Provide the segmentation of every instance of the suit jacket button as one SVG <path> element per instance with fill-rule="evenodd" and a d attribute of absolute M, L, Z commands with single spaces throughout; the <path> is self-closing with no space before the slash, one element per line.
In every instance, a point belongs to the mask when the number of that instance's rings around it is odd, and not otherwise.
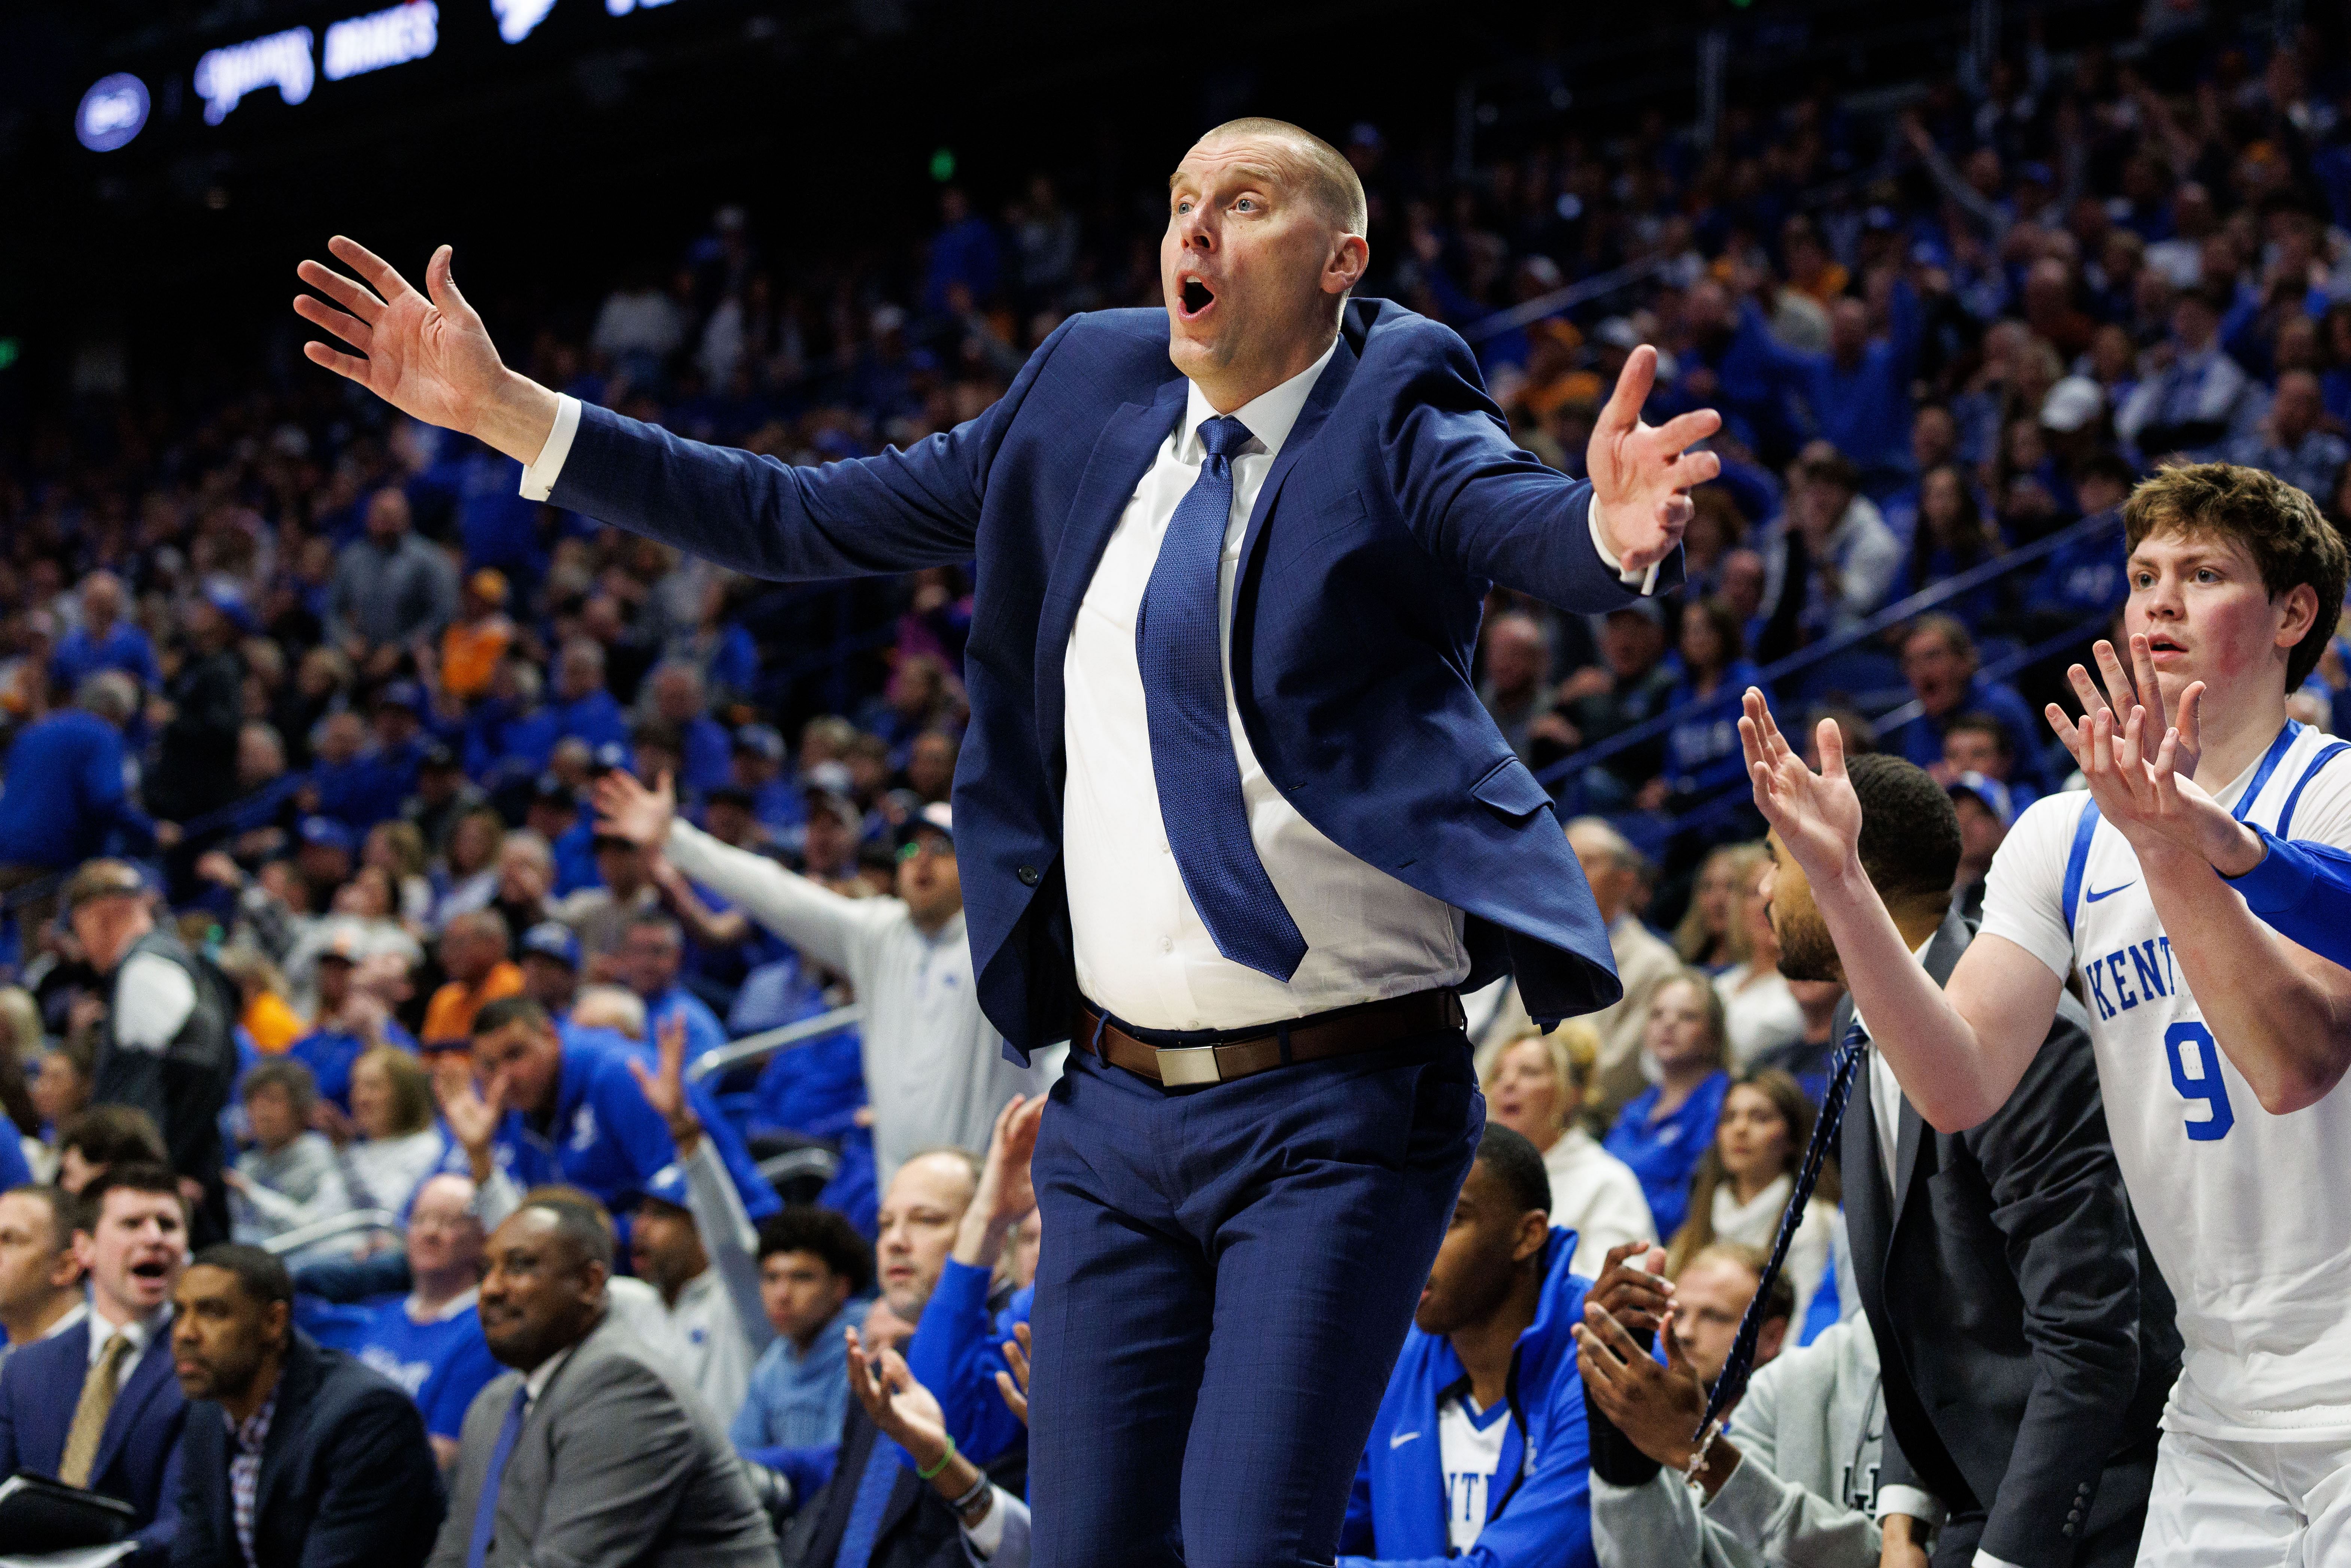
<path fill-rule="evenodd" d="M 2068 1522 L 2061 1526 L 2061 1533 L 2069 1539 L 2076 1533 L 2076 1526 L 2072 1522 Z"/>
<path fill-rule="evenodd" d="M 1032 888 L 1038 886 L 1041 879 L 1040 873 L 1036 867 L 1024 864 L 1018 868 L 1017 876 L 1024 885 Z"/>

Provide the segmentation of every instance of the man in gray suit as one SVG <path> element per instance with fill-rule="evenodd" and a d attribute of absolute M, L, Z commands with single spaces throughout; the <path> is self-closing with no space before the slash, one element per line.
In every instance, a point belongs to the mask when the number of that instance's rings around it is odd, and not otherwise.
<path fill-rule="evenodd" d="M 475 1397 L 464 1424 L 451 1502 L 428 1568 L 511 1568 L 517 1564 L 691 1563 L 696 1568 L 775 1568 L 776 1540 L 718 1421 L 654 1352 L 607 1312 L 606 1285 L 614 1260 L 611 1237 L 584 1207 L 538 1200 L 517 1208 L 490 1237 L 478 1301 L 483 1332 L 493 1354 L 514 1371 L 493 1381 Z"/>

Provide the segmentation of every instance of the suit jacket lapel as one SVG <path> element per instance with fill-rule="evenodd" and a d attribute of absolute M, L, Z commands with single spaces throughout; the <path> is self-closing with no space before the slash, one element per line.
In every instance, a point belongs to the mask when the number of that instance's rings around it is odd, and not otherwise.
<path fill-rule="evenodd" d="M 1852 1251 L 1863 1307 L 1876 1313 L 1882 1291 L 1886 1243 L 1890 1241 L 1894 1209 L 1877 1149 L 1874 1103 L 1869 1089 L 1870 1059 L 1865 1056 L 1848 1103 L 1841 1140 L 1841 1168 L 1846 1172 L 1844 1195 L 1851 1233 L 1877 1238 L 1877 1247 L 1853 1246 Z M 1849 998 L 1840 1003 L 1833 1024 L 1833 1038 L 1843 1040 L 1852 1025 L 1852 1005 Z"/>
<path fill-rule="evenodd" d="M 1897 1132 L 1896 1168 L 1897 1177 L 1893 1213 L 1897 1220 L 1902 1213 L 1918 1160 L 1926 1126 L 1921 1116 L 1905 1095 Z M 1938 987 L 1945 986 L 1971 937 L 1965 922 L 1954 907 L 1929 944 L 1922 960 L 1923 966 Z"/>
<path fill-rule="evenodd" d="M 149 1403 L 155 1398 L 165 1383 L 174 1381 L 169 1336 L 170 1317 L 167 1313 L 160 1322 L 134 1367 L 129 1382 L 120 1388 L 110 1412 L 89 1474 L 93 1483 L 108 1470 L 140 1422 Z"/>
<path fill-rule="evenodd" d="M 1078 611 L 1102 551 L 1162 443 L 1175 428 L 1188 394 L 1189 382 L 1178 375 L 1162 386 L 1153 402 L 1123 404 L 1102 428 L 1080 481 L 1057 548 L 1042 606 L 1036 662 L 1038 738 L 1057 798 L 1063 775 L 1064 656 Z"/>
<path fill-rule="evenodd" d="M 1254 504 L 1241 543 L 1235 580 L 1244 580 L 1279 492 L 1289 475 L 1350 382 L 1359 357 L 1344 329 L 1344 318 L 1335 353 L 1317 381 L 1272 465 Z"/>
<path fill-rule="evenodd" d="M 321 1369 L 317 1356 L 299 1337 L 289 1347 L 276 1397 L 277 1403 L 264 1447 L 256 1490 L 256 1521 L 266 1508 L 273 1491 L 292 1467 L 290 1448 L 298 1439 L 298 1430 L 320 1377 Z"/>

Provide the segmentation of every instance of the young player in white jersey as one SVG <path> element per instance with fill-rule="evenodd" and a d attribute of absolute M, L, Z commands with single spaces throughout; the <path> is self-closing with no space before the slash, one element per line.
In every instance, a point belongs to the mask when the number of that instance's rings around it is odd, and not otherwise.
<path fill-rule="evenodd" d="M 2214 869 L 2159 775 L 2174 766 L 2236 819 L 2288 836 L 2351 849 L 2351 765 L 2325 737 L 2287 723 L 2284 698 L 2315 665 L 2346 586 L 2346 549 L 2305 495 L 2257 470 L 2207 464 L 2172 470 L 2141 486 L 2125 508 L 2133 680 L 2109 645 L 2097 649 L 2106 695 L 2076 666 L 2084 724 L 2053 719 L 2094 788 L 2038 801 L 2021 819 L 1991 864 L 1981 934 L 1939 992 L 1914 963 L 1857 862 L 1858 810 L 1834 725 L 1822 727 L 1820 773 L 1806 768 L 1752 691 L 1741 726 L 1758 804 L 1804 867 L 1855 996 L 1910 1101 L 1940 1130 L 1971 1126 L 2002 1103 L 2042 1040 L 2067 975 L 2081 972 L 2113 1143 L 2141 1226 L 2177 1299 L 2186 1358 L 2168 1408 L 2139 1563 L 2145 1568 L 2351 1563 L 2351 1091 L 2337 1088 L 2351 1058 L 2351 973 L 2294 945 L 2260 921 Z M 2158 731 L 2141 698 L 2179 717 L 2149 766 L 2139 744 Z"/>

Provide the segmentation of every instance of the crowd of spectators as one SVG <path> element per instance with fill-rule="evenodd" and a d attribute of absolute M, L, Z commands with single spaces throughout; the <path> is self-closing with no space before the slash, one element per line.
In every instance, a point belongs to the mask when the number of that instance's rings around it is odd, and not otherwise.
<path fill-rule="evenodd" d="M 963 932 L 952 811 L 970 584 L 953 568 L 915 574 L 838 616 L 518 496 L 519 465 L 305 375 L 188 406 L 130 397 L 68 408 L 0 469 L 0 1322 L 16 1361 L 0 1383 L 0 1470 L 44 1469 L 130 1502 L 146 1561 L 251 1561 L 252 1503 L 178 1535 L 180 1512 L 230 1484 L 295 1402 L 366 1402 L 348 1362 L 407 1396 L 367 1429 L 419 1452 L 459 1540 L 504 1520 L 478 1396 L 534 1349 L 598 1350 L 666 1412 L 730 1544 L 814 1565 L 1026 1560 L 1024 1343 L 1039 1233 L 1026 1166 L 1051 1068 L 1013 1069 L 977 1005 Z M 1371 193 L 1373 292 L 1463 329 L 1520 444 L 1571 473 L 1628 349 L 1662 349 L 1651 415 L 1719 407 L 1724 479 L 1698 495 L 1682 592 L 1584 621 L 1497 591 L 1475 674 L 1508 741 L 1553 783 L 1626 987 L 1612 1009 L 1541 1034 L 1504 982 L 1466 1000 L 1491 1124 L 1360 1476 L 1343 1550 L 1381 1561 L 1481 1552 L 1489 1563 L 1661 1561 L 1593 1519 L 1640 1490 L 1589 1447 L 1569 1333 L 1589 1298 L 1634 1324 L 1645 1259 L 1676 1280 L 1679 1312 L 1661 1365 L 1635 1354 L 1597 1401 L 1636 1445 L 1663 1378 L 1710 1379 L 1759 1277 L 1821 1100 L 1838 987 L 1782 977 L 1733 720 L 1760 667 L 1811 648 L 1823 656 L 1781 691 L 1935 775 L 1959 816 L 1963 912 L 2015 813 L 2067 779 L 2036 710 L 2049 666 L 2000 656 L 2101 632 L 2123 586 L 2119 528 L 2098 528 L 2140 474 L 2181 456 L 2257 464 L 2351 517 L 2351 61 L 2315 27 L 2273 39 L 2191 7 L 2137 37 L 2058 57 L 2026 40 L 1868 111 L 1820 91 L 1731 108 L 1709 145 L 1649 115 L 1612 133 L 1562 128 L 1461 176 L 1363 123 L 1341 139 Z M 863 455 L 977 414 L 1067 312 L 1159 301 L 1148 236 L 1114 192 L 1081 205 L 1041 174 L 994 214 L 944 187 L 937 230 L 904 270 L 847 277 L 768 254 L 743 207 L 532 344 L 532 373 L 588 401 L 798 464 Z M 1753 1392 L 1745 1482 L 1833 1493 L 1767 1435 L 1858 1453 L 1859 1360 L 1833 1172 L 1801 1218 Z M 689 1071 L 713 1049 L 856 1003 L 860 1017 L 747 1069 Z M 2298 718 L 2334 729 L 2351 692 L 2339 643 L 2294 701 Z M 1625 267 L 1634 284 L 1501 330 L 1496 311 Z M 78 1436 L 99 1369 L 134 1439 Z M 1817 1538 L 1877 1558 L 1865 1500 Z M 651 1512 L 596 1548 L 627 1556 L 682 1521 Z M 738 1457 L 758 1518 L 705 1469 L 711 1443 Z M 193 1399 L 231 1411 L 178 1455 Z M 1884 629 L 1879 611 L 1990 567 Z M 207 1373 L 172 1378 L 182 1321 Z M 263 1495 L 319 1502 L 326 1476 Z"/>

